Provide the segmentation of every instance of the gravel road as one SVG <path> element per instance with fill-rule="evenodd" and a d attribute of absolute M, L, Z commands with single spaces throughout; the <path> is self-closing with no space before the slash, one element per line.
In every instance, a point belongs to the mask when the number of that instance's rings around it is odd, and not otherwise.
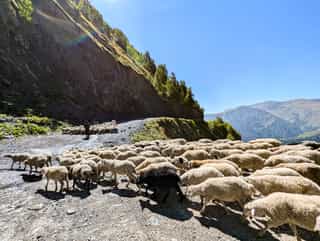
<path fill-rule="evenodd" d="M 295 241 L 287 227 L 267 234 L 261 238 L 257 238 L 258 231 L 254 228 L 243 222 L 239 211 L 233 210 L 228 214 L 220 207 L 212 206 L 207 208 L 207 217 L 202 217 L 199 213 L 198 200 L 187 201 L 179 205 L 175 196 L 171 194 L 169 203 L 161 206 L 152 200 L 138 194 L 136 188 L 133 184 L 129 190 L 125 188 L 125 180 L 120 184 L 119 189 L 113 189 L 110 180 L 106 179 L 101 185 L 92 187 L 90 193 L 81 190 L 68 192 L 64 194 L 43 191 L 45 181 L 36 176 L 28 176 L 26 171 L 12 170 L 7 169 L 11 163 L 8 159 L 0 158 L 0 241 L 121 241 L 193 241 Z M 92 148 L 98 145 L 127 143 L 130 132 L 143 127 L 143 120 L 121 124 L 119 133 L 92 137 L 89 141 L 84 141 L 81 136 L 66 136 L 58 135 L 35 137 L 27 137 L 16 140 L 7 140 L 0 142 L 0 152 L 21 151 L 48 151 L 56 153 L 75 146 Z M 311 241 L 319 240 L 319 238 L 309 233 L 303 233 L 304 240 Z M 49 190 L 54 188 L 51 183 Z"/>

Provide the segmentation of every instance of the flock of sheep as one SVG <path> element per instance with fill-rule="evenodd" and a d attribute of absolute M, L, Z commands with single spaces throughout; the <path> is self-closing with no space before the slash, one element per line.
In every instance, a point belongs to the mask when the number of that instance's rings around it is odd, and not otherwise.
<path fill-rule="evenodd" d="M 308 143 L 292 145 L 281 145 L 281 142 L 275 139 L 257 139 L 247 143 L 240 141 L 202 139 L 194 142 L 188 142 L 182 138 L 163 141 L 145 141 L 134 144 L 91 150 L 72 149 L 65 152 L 57 158 L 59 165 L 52 166 L 52 157 L 48 155 L 33 155 L 26 153 L 8 154 L 4 156 L 12 159 L 12 169 L 15 163 L 22 164 L 29 167 L 30 173 L 41 168 L 41 174 L 48 179 L 44 190 L 47 190 L 50 179 L 55 182 L 55 192 L 58 188 L 57 182 L 61 184 L 60 191 L 63 191 L 64 183 L 69 187 L 69 180 L 73 179 L 73 188 L 83 181 L 89 190 L 91 182 L 99 183 L 109 171 L 112 175 L 117 188 L 118 182 L 118 175 L 123 175 L 128 177 L 127 189 L 130 184 L 138 185 L 139 193 L 143 187 L 147 193 L 149 188 L 156 197 L 162 195 L 161 202 L 165 202 L 171 190 L 175 190 L 179 195 L 181 201 L 187 197 L 200 196 L 202 207 L 200 213 L 204 216 L 206 206 L 212 202 L 217 203 L 224 207 L 227 202 L 237 202 L 243 209 L 243 216 L 248 220 L 257 224 L 261 229 L 262 233 L 268 229 L 280 226 L 288 223 L 299 241 L 300 240 L 296 226 L 312 231 L 320 231 L 320 147 L 315 143 Z M 182 193 L 181 186 L 185 187 Z"/>

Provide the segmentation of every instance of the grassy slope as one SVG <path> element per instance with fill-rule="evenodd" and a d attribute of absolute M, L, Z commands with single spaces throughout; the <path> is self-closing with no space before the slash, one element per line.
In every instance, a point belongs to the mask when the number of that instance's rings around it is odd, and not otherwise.
<path fill-rule="evenodd" d="M 146 140 L 155 140 L 159 139 L 162 140 L 176 138 L 184 138 L 190 141 L 197 140 L 202 138 L 219 139 L 223 139 L 227 138 L 235 140 L 242 137 L 227 123 L 223 122 L 219 122 L 219 126 L 215 125 L 218 123 L 195 120 L 176 118 L 169 118 L 163 117 L 159 118 L 151 119 L 145 123 L 144 129 L 137 133 L 132 136 L 132 140 L 135 142 Z"/>
<path fill-rule="evenodd" d="M 13 136 L 18 137 L 26 135 L 36 135 L 47 134 L 51 132 L 58 131 L 69 124 L 45 117 L 41 117 L 32 115 L 25 117 L 14 117 L 2 114 L 0 114 L 0 119 L 2 120 L 0 124 L 0 140 L 7 136 Z"/>

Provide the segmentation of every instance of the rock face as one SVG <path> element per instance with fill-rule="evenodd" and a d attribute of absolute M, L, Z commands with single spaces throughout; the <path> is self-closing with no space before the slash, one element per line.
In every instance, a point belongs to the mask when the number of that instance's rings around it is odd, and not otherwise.
<path fill-rule="evenodd" d="M 85 119 L 89 120 L 104 121 L 114 119 L 121 120 L 134 119 L 155 116 L 166 116 L 192 118 L 202 118 L 202 113 L 194 109 L 188 108 L 177 103 L 168 103 L 160 97 L 151 84 L 143 75 L 139 74 L 131 67 L 123 65 L 114 57 L 107 42 L 100 37 L 98 32 L 94 32 L 95 27 L 90 25 L 68 0 L 32 0 L 33 8 L 32 21 L 28 22 L 19 16 L 15 0 L 1 0 L 0 5 L 0 27 L 1 31 L 0 40 L 0 112 L 24 112 L 28 107 L 35 111 L 54 118 L 78 122 Z"/>

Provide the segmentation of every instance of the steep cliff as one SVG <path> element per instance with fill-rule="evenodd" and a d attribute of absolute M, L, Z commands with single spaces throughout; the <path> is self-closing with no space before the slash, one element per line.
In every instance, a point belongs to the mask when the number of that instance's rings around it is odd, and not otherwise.
<path fill-rule="evenodd" d="M 1 0 L 0 5 L 0 101 L 0 111 L 8 113 L 22 113 L 29 109 L 33 109 L 37 113 L 60 119 L 78 122 L 86 119 L 98 121 L 103 121 L 113 119 L 123 120 L 141 118 L 153 116 L 165 116 L 201 119 L 202 115 L 200 110 L 177 103 L 170 102 L 159 95 L 150 82 L 143 74 L 143 69 L 136 65 L 124 55 L 114 43 L 110 42 L 106 33 L 101 28 L 79 11 L 77 4 L 69 0 L 32 0 L 31 8 L 24 11 L 22 4 L 25 0 Z"/>

